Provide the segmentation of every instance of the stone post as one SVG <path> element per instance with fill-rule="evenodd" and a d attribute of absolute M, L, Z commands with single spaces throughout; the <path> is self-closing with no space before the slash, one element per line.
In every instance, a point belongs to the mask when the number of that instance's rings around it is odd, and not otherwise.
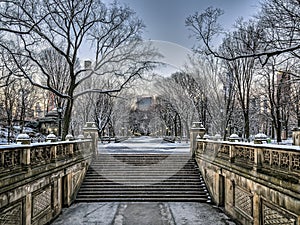
<path fill-rule="evenodd" d="M 293 141 L 293 145 L 300 146 L 300 127 L 298 128 L 294 128 L 292 132 Z"/>
<path fill-rule="evenodd" d="M 253 167 L 254 171 L 258 171 L 261 168 L 262 164 L 262 159 L 263 153 L 262 148 L 255 148 L 254 151 L 254 165 Z"/>
<path fill-rule="evenodd" d="M 193 158 L 195 157 L 195 153 L 197 146 L 197 139 L 202 139 L 205 133 L 205 129 L 202 124 L 202 122 L 193 122 L 192 128 L 190 130 L 190 153 Z"/>
<path fill-rule="evenodd" d="M 23 224 L 27 225 L 31 225 L 32 223 L 31 224 L 32 216 L 32 207 L 33 209 L 32 202 L 32 195 L 30 192 L 26 194 L 25 201 L 25 223 Z M 30 189 L 29 187 L 28 189 Z"/>
<path fill-rule="evenodd" d="M 57 138 L 55 134 L 51 133 L 48 135 L 47 134 L 46 141 L 49 142 L 56 142 L 57 140 Z"/>
<path fill-rule="evenodd" d="M 98 128 L 96 126 L 95 122 L 87 122 L 84 128 L 83 129 L 83 134 L 85 138 L 92 138 L 92 150 L 95 155 L 99 154 L 98 153 Z"/>
<path fill-rule="evenodd" d="M 259 133 L 255 135 L 254 144 L 260 144 L 267 143 L 267 141 L 268 137 L 266 135 L 262 133 Z"/>
<path fill-rule="evenodd" d="M 253 197 L 253 220 L 254 218 L 253 224 L 255 225 L 259 225 L 260 223 L 261 214 L 260 211 L 261 206 L 260 197 L 256 192 L 254 192 Z"/>
<path fill-rule="evenodd" d="M 29 145 L 31 144 L 31 140 L 28 134 L 22 134 L 24 133 L 20 134 L 19 134 L 16 139 L 17 143 L 19 143 L 23 145 Z"/>
<path fill-rule="evenodd" d="M 71 202 L 72 190 L 72 172 L 70 171 L 66 171 L 66 174 L 63 179 L 63 205 L 69 207 L 71 205 L 72 201 Z"/>
<path fill-rule="evenodd" d="M 236 134 L 231 134 L 229 138 L 227 139 L 231 142 L 238 142 L 242 139 Z"/>

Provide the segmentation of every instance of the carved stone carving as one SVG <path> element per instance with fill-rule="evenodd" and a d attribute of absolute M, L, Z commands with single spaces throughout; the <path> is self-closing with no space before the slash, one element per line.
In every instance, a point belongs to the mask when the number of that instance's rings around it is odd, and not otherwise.
<path fill-rule="evenodd" d="M 269 225 L 267 224 L 278 225 L 296 225 L 295 218 L 292 218 L 292 216 L 288 216 L 288 215 L 278 208 L 276 208 L 268 204 L 263 203 L 262 207 L 263 217 L 263 225 Z"/>
<path fill-rule="evenodd" d="M 79 183 L 81 176 L 81 171 L 77 171 L 79 172 L 73 173 L 72 180 L 72 186 L 74 192 Z"/>
<path fill-rule="evenodd" d="M 300 171 L 300 154 L 292 154 L 292 169 L 296 171 Z"/>
<path fill-rule="evenodd" d="M 244 162 L 250 163 L 254 163 L 254 149 L 252 148 L 240 147 L 236 147 L 235 150 L 235 154 L 236 154 L 235 156 L 237 160 L 240 160 Z"/>
<path fill-rule="evenodd" d="M 34 196 L 33 197 L 33 215 L 31 216 L 35 217 L 38 216 L 38 215 L 46 210 L 51 207 L 51 190 L 50 186 L 49 186 L 41 192 Z"/>
<path fill-rule="evenodd" d="M 251 217 L 253 216 L 253 196 L 248 192 L 242 189 L 237 186 L 235 188 L 234 196 L 235 207 L 242 211 L 247 215 Z"/>
<path fill-rule="evenodd" d="M 3 212 L 0 213 L 0 224 L 10 225 L 22 225 L 22 202 L 19 202 L 8 208 Z"/>
<path fill-rule="evenodd" d="M 229 159 L 230 146 L 228 145 L 226 145 L 222 144 L 219 149 L 217 157 L 225 159 Z"/>
<path fill-rule="evenodd" d="M 205 174 L 206 181 L 210 189 L 213 190 L 214 186 L 214 173 L 208 170 L 207 171 L 206 169 Z"/>

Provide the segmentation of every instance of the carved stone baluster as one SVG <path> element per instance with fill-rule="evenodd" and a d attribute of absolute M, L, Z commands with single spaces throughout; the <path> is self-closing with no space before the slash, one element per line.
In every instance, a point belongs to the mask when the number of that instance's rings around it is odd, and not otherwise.
<path fill-rule="evenodd" d="M 23 150 L 22 159 L 22 163 L 25 170 L 26 168 L 26 170 L 30 168 L 31 164 L 30 154 L 31 148 L 24 148 Z"/>
<path fill-rule="evenodd" d="M 255 171 L 259 170 L 262 166 L 262 160 L 263 154 L 262 150 L 263 152 L 262 148 L 254 148 L 254 161 L 253 170 Z"/>
<path fill-rule="evenodd" d="M 230 145 L 229 148 L 229 161 L 230 163 L 234 163 L 235 159 L 235 146 L 234 145 Z"/>
<path fill-rule="evenodd" d="M 57 159 L 57 145 L 53 145 L 50 147 L 51 157 L 51 161 L 56 161 Z"/>

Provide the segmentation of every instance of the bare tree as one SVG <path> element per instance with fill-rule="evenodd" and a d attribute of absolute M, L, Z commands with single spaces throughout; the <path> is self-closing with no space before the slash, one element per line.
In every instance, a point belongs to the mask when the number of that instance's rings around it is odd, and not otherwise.
<path fill-rule="evenodd" d="M 295 93 L 292 88 L 295 87 L 294 83 L 292 79 L 292 75 L 288 72 L 296 61 L 291 58 L 287 58 L 278 56 L 270 58 L 267 64 L 260 71 L 262 78 L 260 81 L 260 86 L 264 92 L 263 95 L 267 97 L 268 103 L 265 107 L 269 112 L 274 127 L 276 132 L 276 136 L 277 142 L 282 142 L 282 131 L 286 132 L 285 133 L 285 137 L 288 137 L 289 123 L 290 117 L 293 107 L 297 108 L 298 102 L 296 96 L 293 96 Z"/>
<path fill-rule="evenodd" d="M 208 132 L 222 134 L 225 141 L 226 136 L 229 131 L 229 125 L 235 100 L 234 81 L 232 74 L 224 69 L 223 61 L 215 57 L 209 56 L 204 56 L 196 54 L 195 56 L 191 57 L 189 63 L 186 67 L 186 73 L 191 74 L 195 81 L 201 89 L 201 92 L 197 93 L 205 93 L 206 101 L 201 101 L 204 103 L 201 108 L 206 110 L 206 118 L 205 127 Z"/>
<path fill-rule="evenodd" d="M 153 52 L 151 48 L 141 44 L 141 33 L 144 27 L 143 23 L 137 18 L 132 10 L 126 7 L 119 6 L 116 2 L 108 6 L 99 0 L 66 0 L 60 1 L 56 0 L 44 1 L 34 0 L 32 1 L 22 0 L 16 1 L 1 1 L 0 16 L 0 31 L 2 35 L 0 47 L 6 50 L 11 56 L 24 76 L 34 85 L 52 92 L 61 98 L 66 98 L 64 115 L 63 138 L 69 129 L 74 101 L 75 97 L 89 92 L 108 93 L 118 92 L 134 77 L 140 75 L 152 65 L 149 59 L 153 56 Z M 66 71 L 68 76 L 66 89 L 62 90 L 50 83 L 56 75 L 50 70 L 44 67 L 45 63 L 41 60 L 41 53 L 46 49 L 53 52 L 56 57 L 60 57 L 63 63 L 67 66 Z M 79 85 L 84 81 L 95 75 L 101 75 L 110 73 L 124 78 L 123 83 L 112 90 L 103 90 L 96 87 L 80 92 L 76 92 Z M 94 62 L 93 67 L 89 69 L 78 67 L 78 62 L 79 52 L 83 50 L 89 41 L 93 46 Z M 31 68 L 24 68 L 22 61 L 27 61 Z M 16 50 L 15 46 L 19 46 Z"/>
<path fill-rule="evenodd" d="M 232 61 L 226 61 L 229 72 L 233 74 L 235 87 L 236 89 L 238 102 L 244 118 L 244 132 L 245 138 L 249 139 L 250 133 L 250 111 L 249 113 L 250 105 L 251 91 L 253 79 L 255 72 L 255 58 L 243 58 Z M 258 49 L 259 47 L 259 41 L 256 35 L 257 31 L 258 27 L 253 23 L 243 23 L 241 22 L 237 25 L 239 26 L 238 30 L 229 35 L 223 42 L 221 49 L 222 54 L 226 54 L 230 56 L 251 50 Z M 244 32 L 246 29 L 248 32 Z"/>
<path fill-rule="evenodd" d="M 176 121 L 177 125 L 180 121 L 180 130 L 182 130 L 181 135 L 189 137 L 189 130 L 193 120 L 196 120 L 197 114 L 193 100 L 191 100 L 189 93 L 185 88 L 175 81 L 174 77 L 170 77 L 162 78 L 157 80 L 156 84 L 157 94 L 162 101 L 161 107 L 159 113 L 160 111 L 160 116 L 164 122 L 166 127 L 171 128 L 169 127 L 175 128 L 174 122 Z M 174 117 L 177 115 L 177 118 Z"/>
<path fill-rule="evenodd" d="M 196 13 L 186 19 L 186 25 L 191 29 L 193 36 L 205 46 L 205 54 L 211 54 L 216 57 L 231 61 L 244 58 L 254 58 L 259 59 L 263 66 L 265 65 L 269 59 L 273 56 L 289 53 L 294 55 L 298 55 L 300 48 L 299 40 L 300 24 L 299 22 L 300 18 L 299 14 L 300 6 L 298 1 L 292 0 L 264 0 L 261 4 L 261 10 L 256 18 L 257 25 L 265 32 L 258 31 L 256 35 L 260 42 L 260 48 L 249 48 L 248 51 L 241 52 L 231 55 L 224 55 L 213 47 L 213 41 L 215 37 L 225 33 L 218 22 L 219 17 L 223 14 L 223 11 L 219 9 L 210 7 L 206 9 L 203 13 Z M 245 30 L 245 34 L 247 34 L 248 30 Z"/>

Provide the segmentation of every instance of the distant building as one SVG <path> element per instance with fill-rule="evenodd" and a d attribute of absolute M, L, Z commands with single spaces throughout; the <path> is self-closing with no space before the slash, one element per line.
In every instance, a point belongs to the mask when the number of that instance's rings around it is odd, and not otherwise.
<path fill-rule="evenodd" d="M 138 135 L 149 135 L 153 132 L 151 128 L 150 129 L 150 124 L 151 120 L 155 117 L 156 114 L 157 98 L 156 96 L 140 96 L 136 98 L 131 107 L 129 119 L 129 122 L 130 128 L 133 134 Z"/>

